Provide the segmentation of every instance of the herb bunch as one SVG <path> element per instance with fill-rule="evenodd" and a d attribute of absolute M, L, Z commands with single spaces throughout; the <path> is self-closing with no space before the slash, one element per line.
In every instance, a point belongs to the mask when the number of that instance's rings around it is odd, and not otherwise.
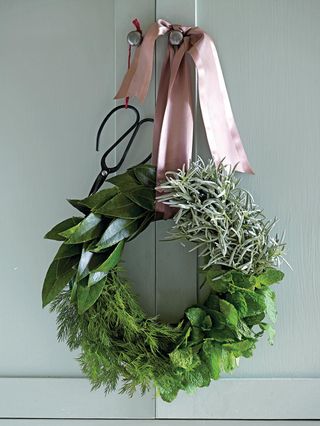
<path fill-rule="evenodd" d="M 166 174 L 166 180 L 158 189 L 165 193 L 157 198 L 170 206 L 179 209 L 174 218 L 175 223 L 170 238 L 185 240 L 195 243 L 193 250 L 199 249 L 199 256 L 204 257 L 203 269 L 207 269 L 214 265 L 219 265 L 249 273 L 259 274 L 269 267 L 274 266 L 278 267 L 282 258 L 284 247 L 283 238 L 270 235 L 277 219 L 270 221 L 266 219 L 262 211 L 254 202 L 249 192 L 239 187 L 239 180 L 235 175 L 235 170 L 225 167 L 221 162 L 217 167 L 212 160 L 207 165 L 200 158 L 188 168 Z"/>

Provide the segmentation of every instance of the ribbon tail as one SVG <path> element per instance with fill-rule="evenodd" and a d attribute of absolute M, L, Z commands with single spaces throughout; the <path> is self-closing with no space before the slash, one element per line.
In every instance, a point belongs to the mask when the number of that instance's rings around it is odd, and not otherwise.
<path fill-rule="evenodd" d="M 123 79 L 119 89 L 114 98 L 114 99 L 118 99 L 136 96 L 142 104 L 147 94 L 152 75 L 153 63 L 153 56 L 155 42 L 158 37 L 169 30 L 165 27 L 161 26 L 158 22 L 154 22 L 148 29 L 143 38 L 142 44 L 136 48 L 134 58 L 131 65 Z"/>
<path fill-rule="evenodd" d="M 216 164 L 224 160 L 227 165 L 230 165 L 238 171 L 253 174 L 253 172 L 242 144 L 232 111 L 217 52 L 213 42 L 207 34 L 203 33 L 201 37 L 188 52 L 191 56 L 197 69 L 198 75 L 198 88 L 200 105 L 204 124 L 211 153 L 216 163 Z"/>

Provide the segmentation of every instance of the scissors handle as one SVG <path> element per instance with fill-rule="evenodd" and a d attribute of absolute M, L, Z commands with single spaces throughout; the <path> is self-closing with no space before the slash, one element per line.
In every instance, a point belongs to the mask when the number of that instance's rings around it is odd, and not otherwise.
<path fill-rule="evenodd" d="M 139 130 L 142 125 L 147 122 L 151 122 L 155 121 L 151 118 L 147 118 L 140 120 L 140 116 L 139 112 L 136 108 L 129 104 L 127 108 L 132 110 L 135 112 L 136 116 L 135 122 L 121 135 L 119 139 L 108 148 L 103 155 L 101 159 L 101 170 L 99 174 L 95 180 L 93 185 L 91 188 L 89 195 L 91 195 L 98 191 L 103 184 L 107 178 L 109 174 L 114 173 L 118 171 L 122 165 Z M 133 132 L 121 157 L 119 161 L 116 165 L 111 167 L 106 164 L 106 160 L 109 154 L 128 136 L 131 132 Z M 97 133 L 96 142 L 96 150 L 99 151 L 100 140 L 101 134 L 104 127 L 107 122 L 112 115 L 114 113 L 120 109 L 126 108 L 124 104 L 116 107 L 105 117 L 100 126 Z M 143 164 L 150 160 L 152 154 L 150 154 L 139 164 Z"/>

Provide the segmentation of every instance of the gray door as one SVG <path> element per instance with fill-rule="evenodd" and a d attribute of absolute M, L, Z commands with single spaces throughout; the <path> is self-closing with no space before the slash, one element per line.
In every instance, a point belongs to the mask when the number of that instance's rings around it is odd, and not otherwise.
<path fill-rule="evenodd" d="M 46 423 L 44 419 L 57 419 L 52 425 L 74 424 L 71 419 L 86 419 L 84 425 L 96 424 L 95 419 L 131 419 L 119 424 L 144 424 L 143 419 L 314 419 L 320 417 L 320 347 L 318 335 L 320 293 L 317 280 L 319 273 L 319 170 L 318 166 L 320 129 L 319 120 L 320 98 L 320 1 L 314 0 L 116 0 L 0 0 L 0 135 L 1 145 L 0 168 L 2 187 L 1 246 L 0 351 L 0 425 L 9 423 L 7 419 L 22 419 L 9 424 L 25 424 Z M 171 405 L 155 398 L 154 391 L 143 397 L 137 394 L 132 399 L 113 393 L 105 397 L 102 391 L 90 392 L 90 385 L 81 375 L 74 353 L 70 353 L 64 344 L 56 342 L 55 316 L 41 309 L 40 293 L 43 277 L 56 248 L 54 243 L 43 241 L 42 236 L 51 225 L 68 216 L 72 211 L 64 199 L 85 196 L 99 169 L 99 155 L 94 152 L 95 131 L 102 118 L 114 105 L 113 96 L 126 69 L 127 53 L 126 36 L 135 15 L 141 20 L 144 29 L 157 18 L 199 26 L 206 30 L 216 42 L 237 123 L 247 152 L 256 174 L 243 177 L 243 186 L 250 190 L 269 216 L 278 216 L 281 220 L 279 228 L 287 230 L 288 255 L 293 271 L 286 268 L 286 281 L 277 288 L 278 314 L 276 346 L 270 347 L 265 340 L 260 342 L 252 359 L 244 359 L 236 372 L 191 396 L 182 394 Z M 196 253 L 191 254 L 178 244 L 161 242 L 171 223 L 163 222 L 152 226 L 126 249 L 125 257 L 128 273 L 146 311 L 167 320 L 178 319 L 185 307 L 195 302 L 198 294 Z M 151 151 L 151 129 L 146 126 L 123 168 L 135 164 Z M 144 116 L 153 116 L 156 88 L 165 40 L 158 42 L 155 75 L 147 101 L 139 107 Z M 119 121 L 113 120 L 104 133 L 103 142 L 107 148 L 130 119 L 125 112 Z M 197 112 L 195 137 L 196 153 L 208 158 L 201 117 Z"/>

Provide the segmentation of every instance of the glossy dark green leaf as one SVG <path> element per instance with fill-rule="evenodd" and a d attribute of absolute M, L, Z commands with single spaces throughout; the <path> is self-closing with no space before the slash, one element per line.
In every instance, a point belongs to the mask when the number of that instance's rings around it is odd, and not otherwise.
<path fill-rule="evenodd" d="M 80 281 L 89 274 L 89 264 L 93 256 L 93 252 L 87 251 L 85 247 L 83 247 L 82 251 L 77 270 L 76 281 L 78 282 Z"/>
<path fill-rule="evenodd" d="M 81 200 L 76 200 L 78 205 L 81 205 L 91 210 L 98 208 L 105 203 L 110 200 L 119 192 L 117 188 L 115 187 L 110 187 L 112 188 L 107 188 L 99 191 Z M 75 201 L 73 200 L 69 200 L 69 202 L 71 201 Z"/>
<path fill-rule="evenodd" d="M 78 284 L 77 291 L 77 297 L 78 313 L 81 315 L 86 311 L 97 301 L 103 290 L 106 283 L 106 279 L 103 279 L 96 284 L 89 287 L 86 283 L 82 284 Z"/>
<path fill-rule="evenodd" d="M 153 189 L 140 186 L 132 190 L 124 191 L 124 193 L 129 199 L 143 208 L 150 211 L 154 211 L 155 197 L 155 192 Z"/>
<path fill-rule="evenodd" d="M 54 259 L 55 260 L 71 257 L 75 256 L 76 255 L 80 255 L 82 250 L 82 249 L 81 245 L 77 244 L 75 245 L 63 243 L 60 247 Z"/>
<path fill-rule="evenodd" d="M 101 234 L 103 227 L 101 216 L 93 213 L 90 213 L 87 217 L 83 219 L 80 223 L 73 227 L 61 233 L 61 235 L 67 238 L 66 244 L 77 244 L 93 240 L 95 238 Z"/>
<path fill-rule="evenodd" d="M 141 219 L 139 225 L 136 231 L 129 237 L 127 241 L 131 241 L 132 240 L 145 230 L 154 219 L 155 216 L 154 213 L 148 213 L 143 217 Z"/>
<path fill-rule="evenodd" d="M 86 216 L 90 213 L 90 209 L 86 207 L 82 204 L 81 205 L 81 201 L 76 199 L 69 199 L 67 200 L 70 205 L 78 210 Z"/>
<path fill-rule="evenodd" d="M 71 258 L 55 260 L 52 262 L 47 272 L 44 282 L 42 290 L 42 303 L 43 307 L 50 303 L 63 289 L 70 281 L 74 276 L 76 272 L 72 267 L 79 261 L 79 256 L 75 256 Z"/>
<path fill-rule="evenodd" d="M 93 272 L 102 272 L 107 274 L 110 270 L 116 266 L 120 260 L 123 248 L 125 243 L 122 239 L 116 246 L 112 252 L 108 257 L 99 267 L 92 271 Z"/>
<path fill-rule="evenodd" d="M 123 194 L 118 194 L 109 201 L 95 211 L 98 213 L 108 217 L 116 217 L 126 219 L 135 219 L 142 216 L 145 212 L 145 210 L 133 202 Z"/>
<path fill-rule="evenodd" d="M 122 191 L 129 191 L 135 188 L 139 185 L 139 182 L 132 175 L 127 172 L 125 172 L 125 173 L 113 176 L 112 178 L 108 179 L 108 183 L 109 182 L 116 186 Z"/>
<path fill-rule="evenodd" d="M 44 237 L 44 238 L 54 240 L 60 241 L 64 241 L 66 238 L 59 234 L 71 228 L 72 228 L 83 220 L 83 217 L 71 217 L 61 222 L 52 228 Z"/>
<path fill-rule="evenodd" d="M 153 188 L 156 186 L 156 170 L 155 166 L 151 165 L 145 164 L 144 165 L 140 165 L 133 168 L 134 173 L 136 177 L 142 185 L 147 186 Z"/>
<path fill-rule="evenodd" d="M 98 252 L 112 246 L 116 244 L 120 241 L 127 238 L 133 234 L 137 230 L 140 222 L 136 219 L 130 219 L 116 218 L 111 222 L 103 234 L 101 238 L 97 243 L 94 249 L 95 252 Z"/>

